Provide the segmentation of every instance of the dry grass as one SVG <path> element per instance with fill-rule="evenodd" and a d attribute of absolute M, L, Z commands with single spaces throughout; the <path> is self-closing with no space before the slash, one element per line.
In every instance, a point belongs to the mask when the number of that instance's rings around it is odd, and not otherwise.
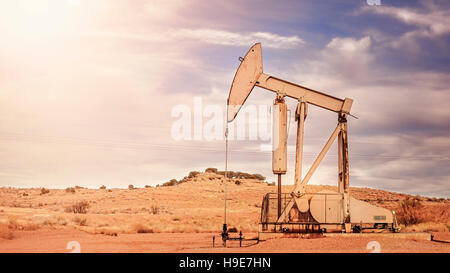
<path fill-rule="evenodd" d="M 11 230 L 7 224 L 1 223 L 0 224 L 0 238 L 10 240 L 14 238 L 14 236 Z"/>
<path fill-rule="evenodd" d="M 421 222 L 426 221 L 421 213 L 422 205 L 421 201 L 415 198 L 408 198 L 400 202 L 399 206 L 399 210 L 397 213 L 397 218 L 400 224 L 402 224 L 406 226 L 418 224 Z"/>
<path fill-rule="evenodd" d="M 74 217 L 73 220 L 74 223 L 80 226 L 87 226 L 87 218 L 83 217 Z"/>
<path fill-rule="evenodd" d="M 151 206 L 151 210 L 152 214 L 156 214 L 155 215 L 159 213 L 160 209 L 161 208 L 157 205 L 159 204 L 152 204 Z"/>
<path fill-rule="evenodd" d="M 153 187 L 129 189 L 90 189 L 75 187 L 76 194 L 69 193 L 64 189 L 52 189 L 50 194 L 40 195 L 41 189 L 22 189 L 0 188 L 0 222 L 11 224 L 12 229 L 56 228 L 72 227 L 92 233 L 111 235 L 115 233 L 137 233 L 137 224 L 144 224 L 138 229 L 143 232 L 146 231 L 170 233 L 174 232 L 195 233 L 220 231 L 223 223 L 223 191 L 224 181 L 223 176 L 212 170 L 206 173 L 193 172 L 183 182 L 171 187 Z M 227 183 L 228 194 L 227 211 L 227 221 L 229 226 L 245 233 L 257 231 L 260 215 L 261 200 L 267 192 L 276 192 L 276 187 L 256 179 L 230 178 Z M 407 229 L 436 229 L 443 230 L 445 226 L 430 224 L 426 227 L 425 223 L 450 223 L 450 202 L 438 199 L 418 197 L 421 206 L 415 207 L 421 222 L 415 225 L 409 222 Z M 372 204 L 395 210 L 398 216 L 401 208 L 400 202 L 414 196 L 366 188 L 351 188 L 351 195 L 361 200 L 367 199 Z M 336 190 L 336 187 L 330 186 L 311 185 L 306 187 L 308 192 L 316 192 L 324 190 Z M 293 188 L 290 184 L 283 187 L 283 192 L 288 192 Z M 26 191 L 28 196 L 22 195 Z M 235 184 L 240 181 L 240 185 Z"/>
<path fill-rule="evenodd" d="M 138 223 L 133 226 L 133 230 L 137 233 L 152 233 L 154 232 L 153 229 L 146 226 L 142 224 Z"/>
<path fill-rule="evenodd" d="M 2 225 L 4 225 L 10 230 L 27 230 L 25 231 L 35 230 L 39 229 L 39 224 L 34 223 L 26 221 L 19 221 L 17 216 L 9 216 L 8 219 L 7 223 L 2 223 Z"/>
<path fill-rule="evenodd" d="M 450 222 L 446 223 L 441 223 L 427 222 L 425 223 L 421 223 L 404 227 L 402 230 L 408 232 L 450 232 Z"/>
<path fill-rule="evenodd" d="M 67 188 L 64 190 L 68 193 L 72 193 L 72 194 L 76 193 L 76 192 L 75 188 L 71 187 Z"/>
<path fill-rule="evenodd" d="M 68 207 L 66 207 L 65 212 L 70 212 L 82 214 L 86 214 L 90 206 L 88 202 L 86 201 L 79 201 L 81 202 L 76 202 L 76 203 Z"/>

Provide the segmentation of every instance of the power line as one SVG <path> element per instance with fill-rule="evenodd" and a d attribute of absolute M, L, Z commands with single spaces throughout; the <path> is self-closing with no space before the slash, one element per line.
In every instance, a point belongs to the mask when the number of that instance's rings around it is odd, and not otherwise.
<path fill-rule="evenodd" d="M 215 153 L 224 151 L 218 147 L 210 147 L 200 144 L 197 145 L 192 142 L 188 145 L 170 143 L 170 144 L 155 143 L 149 142 L 136 142 L 112 140 L 100 140 L 89 138 L 78 137 L 58 136 L 41 135 L 26 133 L 14 133 L 0 132 L 0 138 L 5 140 L 34 143 L 63 144 L 88 146 L 107 149 L 125 149 L 141 151 L 150 148 L 153 150 L 170 151 L 197 151 Z M 351 153 L 351 158 L 371 158 L 394 159 L 427 160 L 440 160 L 445 161 L 450 160 L 450 158 L 448 157 L 437 155 L 418 155 L 408 156 L 396 155 L 364 154 Z M 271 151 L 246 150 L 240 149 L 229 150 L 240 155 L 240 153 L 252 156 L 258 156 L 271 154 Z M 309 158 L 315 158 L 318 154 L 310 153 L 304 153 L 304 157 Z M 291 157 L 295 156 L 295 151 L 289 151 L 287 156 Z M 331 154 L 327 157 L 337 157 L 337 155 Z"/>

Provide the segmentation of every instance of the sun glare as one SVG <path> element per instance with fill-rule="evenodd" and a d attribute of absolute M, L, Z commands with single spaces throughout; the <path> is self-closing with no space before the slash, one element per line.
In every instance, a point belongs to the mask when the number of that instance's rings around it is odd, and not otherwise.
<path fill-rule="evenodd" d="M 9 31 L 19 36 L 34 36 L 51 35 L 64 33 L 72 20 L 73 20 L 78 6 L 80 6 L 80 1 L 73 0 L 67 1 L 43 0 L 22 0 L 14 2 L 8 2 L 7 6 L 4 10 L 8 11 L 7 15 L 9 18 Z"/>

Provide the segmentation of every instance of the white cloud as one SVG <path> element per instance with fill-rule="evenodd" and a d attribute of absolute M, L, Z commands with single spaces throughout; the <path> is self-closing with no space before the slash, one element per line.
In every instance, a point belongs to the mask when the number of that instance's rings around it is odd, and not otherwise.
<path fill-rule="evenodd" d="M 410 25 L 414 25 L 420 27 L 423 32 L 417 32 L 433 36 L 437 36 L 446 34 L 450 33 L 450 12 L 446 10 L 433 10 L 426 13 L 420 13 L 412 10 L 401 8 L 384 6 L 376 9 L 372 9 L 375 13 L 389 16 L 393 17 L 405 23 Z"/>
<path fill-rule="evenodd" d="M 202 41 L 202 42 L 219 45 L 238 46 L 248 46 L 256 42 L 261 42 L 265 47 L 276 48 L 292 48 L 305 43 L 302 39 L 297 36 L 282 36 L 277 34 L 266 32 L 258 32 L 240 33 L 214 29 L 184 29 L 176 30 L 172 35 L 179 38 L 185 38 Z"/>
<path fill-rule="evenodd" d="M 340 79 L 346 79 L 346 82 L 360 81 L 371 77 L 370 72 L 370 66 L 374 56 L 371 50 L 371 38 L 368 36 L 358 39 L 353 37 L 335 37 L 319 52 L 314 60 L 310 60 L 306 62 L 302 60 L 301 65 L 303 70 L 298 77 L 301 84 L 310 84 L 312 88 L 326 89 L 331 88 L 335 90 L 337 85 L 341 86 L 344 82 Z"/>
<path fill-rule="evenodd" d="M 351 37 L 349 38 L 343 38 L 337 37 L 332 39 L 330 43 L 327 46 L 327 48 L 334 49 L 345 52 L 351 52 L 355 53 L 359 51 L 365 51 L 370 48 L 371 43 L 371 39 L 367 36 L 368 37 L 364 37 L 359 40 L 356 39 Z"/>
<path fill-rule="evenodd" d="M 416 10 L 389 6 L 371 7 L 362 7 L 361 12 L 373 13 L 394 18 L 408 25 L 415 27 L 415 29 L 406 32 L 399 37 L 395 37 L 395 40 L 390 43 L 391 46 L 396 48 L 405 47 L 415 49 L 411 44 L 415 39 L 420 38 L 436 39 L 444 35 L 450 34 L 450 11 L 448 10 L 437 7 L 429 3 L 425 4 L 425 12 L 419 12 Z"/>

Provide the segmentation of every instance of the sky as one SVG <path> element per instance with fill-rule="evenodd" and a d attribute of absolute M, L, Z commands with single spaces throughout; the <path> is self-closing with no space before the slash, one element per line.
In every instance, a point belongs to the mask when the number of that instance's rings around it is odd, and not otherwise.
<path fill-rule="evenodd" d="M 63 188 L 76 185 L 94 188 L 154 185 L 184 177 L 191 171 L 213 167 L 223 170 L 225 163 L 225 143 L 223 138 L 175 139 L 172 130 L 178 119 L 177 108 L 191 112 L 192 134 L 195 126 L 194 112 L 198 110 L 204 125 L 212 118 L 204 113 L 204 109 L 225 109 L 228 93 L 240 59 L 254 43 L 261 41 L 265 73 L 327 93 L 336 97 L 353 99 L 352 117 L 348 121 L 349 133 L 350 185 L 438 197 L 450 197 L 450 55 L 450 3 L 446 1 L 380 1 L 381 5 L 368 5 L 366 0 L 336 1 L 184 1 L 48 0 L 0 0 L 0 187 L 36 187 Z M 260 149 L 268 141 L 259 139 L 230 139 L 228 165 L 231 170 L 264 174 L 269 182 L 277 181 L 271 170 L 271 152 Z M 311 105 L 305 125 L 304 171 L 305 173 L 337 124 L 337 115 Z M 337 185 L 337 148 L 335 143 L 309 183 Z M 282 183 L 293 184 L 296 123 L 289 118 L 288 171 Z M 272 105 L 275 94 L 256 87 L 246 101 L 246 105 Z M 250 126 L 255 122 L 240 114 L 235 123 L 240 121 Z M 287 98 L 290 116 L 295 111 L 296 101 Z"/>

